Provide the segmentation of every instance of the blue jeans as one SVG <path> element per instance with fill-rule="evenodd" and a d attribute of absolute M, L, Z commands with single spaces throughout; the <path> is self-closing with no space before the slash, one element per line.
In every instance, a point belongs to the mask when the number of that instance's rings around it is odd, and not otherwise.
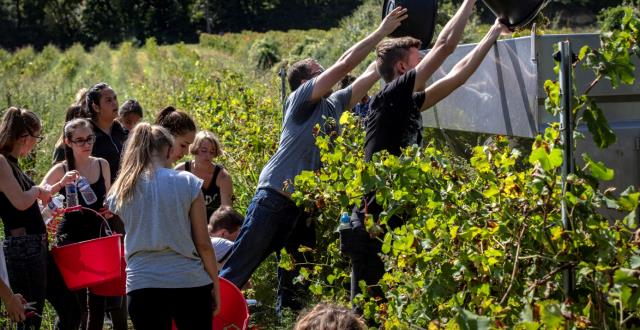
<path fill-rule="evenodd" d="M 238 237 L 234 244 L 231 255 L 220 272 L 220 276 L 230 281 L 240 288 L 245 285 L 257 267 L 273 252 L 279 252 L 284 246 L 294 257 L 297 253 L 297 247 L 302 244 L 312 247 L 315 245 L 315 230 L 313 226 L 307 223 L 308 215 L 289 198 L 272 189 L 260 187 L 254 196 L 247 211 L 246 217 Z M 293 292 L 291 281 L 294 277 L 292 272 L 287 272 L 282 269 L 278 269 L 278 297 L 277 310 L 281 307 L 288 307 L 296 309 L 303 307 L 301 303 L 294 301 L 296 296 Z"/>

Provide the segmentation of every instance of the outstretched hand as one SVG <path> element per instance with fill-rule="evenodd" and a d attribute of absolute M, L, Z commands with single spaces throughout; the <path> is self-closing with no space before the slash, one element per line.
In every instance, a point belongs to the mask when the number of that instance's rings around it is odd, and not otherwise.
<path fill-rule="evenodd" d="M 494 23 L 493 28 L 499 30 L 501 36 L 508 36 L 512 34 L 513 32 L 513 30 L 506 25 L 501 18 L 497 18 Z"/>
<path fill-rule="evenodd" d="M 387 15 L 383 20 L 380 25 L 378 29 L 384 36 L 391 34 L 394 30 L 400 26 L 402 21 L 408 17 L 407 13 L 407 9 L 402 7 L 397 7 Z"/>

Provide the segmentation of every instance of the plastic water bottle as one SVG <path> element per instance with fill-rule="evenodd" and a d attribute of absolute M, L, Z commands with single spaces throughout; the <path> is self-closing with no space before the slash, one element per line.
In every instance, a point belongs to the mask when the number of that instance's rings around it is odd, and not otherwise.
<path fill-rule="evenodd" d="M 70 183 L 65 185 L 66 196 L 67 206 L 67 211 L 77 211 L 81 209 L 81 206 L 79 202 L 77 188 L 75 184 L 76 183 Z"/>
<path fill-rule="evenodd" d="M 45 223 L 46 224 L 50 224 L 49 223 L 53 218 L 55 215 L 57 210 L 63 208 L 64 204 L 63 205 L 64 197 L 61 195 L 57 195 L 52 197 L 51 201 L 44 206 L 41 210 L 42 217 Z"/>
<path fill-rule="evenodd" d="M 350 217 L 348 212 L 343 212 L 340 218 L 340 221 L 337 231 L 339 231 L 351 228 Z"/>
<path fill-rule="evenodd" d="M 90 185 L 87 178 L 82 176 L 80 176 L 77 181 L 77 186 L 80 193 L 83 199 L 87 205 L 91 205 L 97 201 L 97 197 Z"/>

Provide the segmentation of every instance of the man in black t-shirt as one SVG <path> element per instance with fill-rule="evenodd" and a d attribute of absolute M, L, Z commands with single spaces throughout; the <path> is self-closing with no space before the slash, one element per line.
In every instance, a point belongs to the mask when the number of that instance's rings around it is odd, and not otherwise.
<path fill-rule="evenodd" d="M 424 58 L 420 59 L 420 41 L 414 38 L 408 37 L 385 40 L 379 44 L 376 50 L 378 71 L 387 84 L 371 99 L 369 114 L 366 119 L 365 160 L 370 161 L 374 153 L 384 150 L 399 157 L 403 148 L 422 142 L 422 121 L 421 112 L 431 107 L 463 84 L 476 70 L 500 35 L 509 31 L 498 19 L 476 48 L 466 56 L 444 77 L 425 89 L 426 82 L 456 48 L 460 40 L 462 33 L 475 4 L 475 0 L 465 0 L 454 16 L 443 29 L 434 46 Z M 380 239 L 372 239 L 363 233 L 364 229 L 356 223 L 351 244 L 347 244 L 352 250 L 346 251 L 352 258 L 351 299 L 359 292 L 359 281 L 364 280 L 374 296 L 384 296 L 377 285 L 384 272 L 384 266 L 378 255 L 381 250 Z M 365 212 L 371 214 L 376 220 L 383 208 L 375 202 L 375 192 L 371 192 L 365 199 L 359 210 L 354 211 L 362 224 Z M 392 228 L 400 226 L 403 222 L 399 216 L 392 216 L 387 223 Z"/>

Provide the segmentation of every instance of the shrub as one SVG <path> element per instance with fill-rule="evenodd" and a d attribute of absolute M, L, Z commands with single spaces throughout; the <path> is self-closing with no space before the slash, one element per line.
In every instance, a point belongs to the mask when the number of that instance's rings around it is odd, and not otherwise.
<path fill-rule="evenodd" d="M 275 64 L 279 62 L 281 57 L 280 52 L 280 45 L 272 39 L 263 38 L 256 41 L 251 47 L 249 54 L 250 58 L 258 70 L 266 70 L 270 68 Z"/>

